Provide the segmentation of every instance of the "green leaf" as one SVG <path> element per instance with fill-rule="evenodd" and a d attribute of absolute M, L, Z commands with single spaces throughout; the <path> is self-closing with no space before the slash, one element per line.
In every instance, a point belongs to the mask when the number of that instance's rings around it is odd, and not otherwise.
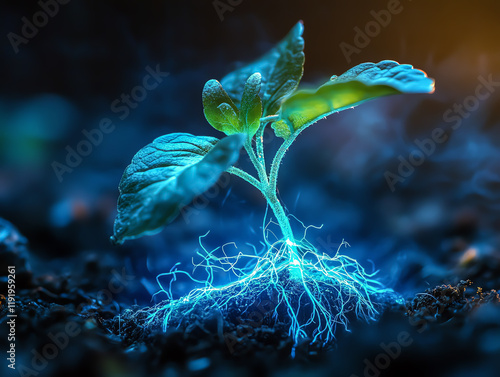
<path fill-rule="evenodd" d="M 239 122 L 245 133 L 251 137 L 253 137 L 257 131 L 260 125 L 260 119 L 262 115 L 262 103 L 259 94 L 261 86 L 261 77 L 260 73 L 255 73 L 249 77 L 244 88 L 239 116 Z"/>
<path fill-rule="evenodd" d="M 305 90 L 299 91 L 286 98 L 282 105 L 279 118 L 287 123 L 291 132 L 304 128 L 329 115 L 358 105 L 368 100 L 387 95 L 406 93 L 432 93 L 434 89 L 434 80 L 428 77 L 424 72 L 406 64 L 402 65 L 394 61 L 382 61 L 378 63 L 367 63 L 361 64 L 351 69 L 339 77 L 333 76 L 331 80 L 316 90 Z"/>
<path fill-rule="evenodd" d="M 257 72 L 261 73 L 262 79 L 261 97 L 263 104 L 263 116 L 272 115 L 276 114 L 280 107 L 282 100 L 296 89 L 303 73 L 304 55 L 303 26 L 302 22 L 298 22 L 292 29 L 284 39 L 271 50 L 259 59 L 227 75 L 220 81 L 235 104 L 239 105 L 240 97 L 247 79 L 251 75 Z"/>
<path fill-rule="evenodd" d="M 287 139 L 291 136 L 291 132 L 289 127 L 287 123 L 286 122 L 282 120 L 278 120 L 278 121 L 272 123 L 271 127 L 273 128 L 276 136 L 282 138 L 286 140 Z"/>
<path fill-rule="evenodd" d="M 188 204 L 196 197 L 214 185 L 222 173 L 237 161 L 240 149 L 247 137 L 241 133 L 223 138 L 219 142 L 217 138 L 195 136 L 184 133 L 175 133 L 163 136 L 156 139 L 137 153 L 124 173 L 119 186 L 120 194 L 118 201 L 118 213 L 114 226 L 114 234 L 111 238 L 112 243 L 121 244 L 125 240 L 158 233 L 166 225 L 175 219 L 179 214 L 182 208 Z"/>
<path fill-rule="evenodd" d="M 212 79 L 205 84 L 202 95 L 204 113 L 207 120 L 214 128 L 228 135 L 239 133 L 240 129 L 238 117 L 238 109 L 225 91 L 220 83 L 216 80 Z"/>

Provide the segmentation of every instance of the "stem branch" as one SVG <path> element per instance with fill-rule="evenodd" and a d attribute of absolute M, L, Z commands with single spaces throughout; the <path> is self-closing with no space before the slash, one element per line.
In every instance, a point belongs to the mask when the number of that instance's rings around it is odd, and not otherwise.
<path fill-rule="evenodd" d="M 252 144 L 252 139 L 250 138 L 245 142 L 244 147 L 248 154 L 250 159 L 258 173 L 259 179 L 262 184 L 268 184 L 268 179 L 265 167 L 257 158 L 254 151 Z"/>
<path fill-rule="evenodd" d="M 283 158 L 288 149 L 293 142 L 300 133 L 300 130 L 296 130 L 287 140 L 285 140 L 278 150 L 273 160 L 269 177 L 269 184 L 271 188 L 276 192 L 277 188 L 277 179 L 280 165 Z"/>
<path fill-rule="evenodd" d="M 227 172 L 231 174 L 235 175 L 243 179 L 261 191 L 262 190 L 262 186 L 260 182 L 254 177 L 246 172 L 240 169 L 233 166 L 227 169 Z"/>
<path fill-rule="evenodd" d="M 280 164 L 286 152 L 295 139 L 300 134 L 300 130 L 295 131 L 287 140 L 285 140 L 278 150 L 272 162 L 269 176 L 267 175 L 264 157 L 263 144 L 263 134 L 267 122 L 276 120 L 278 116 L 261 117 L 261 124 L 256 134 L 256 144 L 257 156 L 255 153 L 252 143 L 252 138 L 247 139 L 244 146 L 252 163 L 257 171 L 259 179 L 256 178 L 240 169 L 233 167 L 229 168 L 228 172 L 238 176 L 245 180 L 260 190 L 270 207 L 277 220 L 285 239 L 294 242 L 294 235 L 290 223 L 282 205 L 277 197 L 277 180 Z"/>
<path fill-rule="evenodd" d="M 267 123 L 269 122 L 273 122 L 279 120 L 280 115 L 272 115 L 268 116 L 260 118 L 261 123 L 263 122 Z"/>
<path fill-rule="evenodd" d="M 272 189 L 268 184 L 267 189 L 264 193 L 263 191 L 264 196 L 273 212 L 277 220 L 282 232 L 285 239 L 289 240 L 293 242 L 294 238 L 293 232 L 291 228 L 290 223 L 281 204 L 276 196 L 276 192 L 272 190 Z"/>
<path fill-rule="evenodd" d="M 266 167 L 264 154 L 263 137 L 264 131 L 268 121 L 262 120 L 266 118 L 261 118 L 261 123 L 255 135 L 256 144 L 257 156 L 259 161 L 262 166 Z"/>

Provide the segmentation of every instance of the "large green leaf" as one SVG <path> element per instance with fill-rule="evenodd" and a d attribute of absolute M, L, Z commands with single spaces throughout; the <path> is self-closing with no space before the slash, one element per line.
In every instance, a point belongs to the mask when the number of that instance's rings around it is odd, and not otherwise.
<path fill-rule="evenodd" d="M 217 80 L 212 79 L 205 84 L 202 95 L 202 98 L 205 116 L 208 122 L 216 129 L 229 135 L 241 132 L 239 124 L 238 113 L 239 111 L 222 86 Z"/>
<path fill-rule="evenodd" d="M 296 130 L 304 128 L 333 113 L 356 106 L 368 100 L 383 96 L 404 93 L 431 93 L 434 89 L 434 80 L 428 77 L 424 72 L 406 64 L 401 65 L 394 61 L 382 61 L 378 63 L 367 63 L 361 64 L 351 69 L 339 77 L 334 76 L 327 83 L 315 90 L 304 90 L 298 91 L 285 99 L 282 104 L 279 115 L 281 120 L 272 125 L 279 136 L 285 137 Z M 285 129 L 285 124 L 289 126 L 289 133 Z"/>
<path fill-rule="evenodd" d="M 114 234 L 111 238 L 112 243 L 121 244 L 125 240 L 158 233 L 162 227 L 175 219 L 185 205 L 189 204 L 192 200 L 215 184 L 221 174 L 237 161 L 242 146 L 246 136 L 241 134 L 236 134 L 219 140 L 212 137 L 201 137 L 183 133 L 175 133 L 159 137 L 138 152 L 134 157 L 131 164 L 126 168 L 119 186 L 120 194 L 118 202 L 118 214 L 114 226 Z"/>
<path fill-rule="evenodd" d="M 298 22 L 292 29 L 284 39 L 271 50 L 259 59 L 237 70 L 230 73 L 223 78 L 221 82 L 228 94 L 236 105 L 239 105 L 242 92 L 248 77 L 257 72 L 261 73 L 262 79 L 261 96 L 263 104 L 263 116 L 272 115 L 277 113 L 284 98 L 295 90 L 303 74 L 304 55 L 303 51 L 304 47 L 304 41 L 302 37 L 303 31 L 303 26 L 302 22 Z"/>

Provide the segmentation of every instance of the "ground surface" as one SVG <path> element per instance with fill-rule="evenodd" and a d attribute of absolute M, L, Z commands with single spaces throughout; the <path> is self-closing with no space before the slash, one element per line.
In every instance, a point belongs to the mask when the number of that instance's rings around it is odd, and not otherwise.
<path fill-rule="evenodd" d="M 28 272 L 29 266 L 23 264 L 28 252 L 21 236 L 16 233 L 2 239 L 2 259 L 18 266 L 16 278 L 17 292 L 16 317 L 17 370 L 22 376 L 37 375 L 66 376 L 70 374 L 101 376 L 159 375 L 164 376 L 204 375 L 279 376 L 309 375 L 350 376 L 406 375 L 449 376 L 475 375 L 494 376 L 500 353 L 500 299 L 495 290 L 484 291 L 469 281 L 461 281 L 455 286 L 443 285 L 421 292 L 401 303 L 386 306 L 378 322 L 366 323 L 351 318 L 350 333 L 339 328 L 337 340 L 325 346 L 312 344 L 306 339 L 297 347 L 295 360 L 290 358 L 293 342 L 288 333 L 287 320 L 273 320 L 272 300 L 253 302 L 255 298 L 243 297 L 224 314 L 196 310 L 184 318 L 179 328 L 163 332 L 160 325 L 145 326 L 144 307 L 120 302 L 120 292 L 133 278 L 90 256 L 72 274 L 44 274 L 36 271 Z M 7 299 L 2 296 L 0 310 L 2 330 L 6 327 Z"/>

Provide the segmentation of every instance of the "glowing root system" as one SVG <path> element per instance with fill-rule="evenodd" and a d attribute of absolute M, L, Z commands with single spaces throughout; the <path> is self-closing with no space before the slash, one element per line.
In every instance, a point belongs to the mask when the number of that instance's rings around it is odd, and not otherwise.
<path fill-rule="evenodd" d="M 367 321 L 376 319 L 378 312 L 375 298 L 391 295 L 393 291 L 384 287 L 380 282 L 374 279 L 374 273 L 367 273 L 355 259 L 339 254 L 340 247 L 349 245 L 343 241 L 333 257 L 318 251 L 304 239 L 297 243 L 293 243 L 289 240 L 281 240 L 269 246 L 263 255 L 248 255 L 240 253 L 235 256 L 216 257 L 213 252 L 208 252 L 204 249 L 203 263 L 195 264 L 195 268 L 204 268 L 209 279 L 196 280 L 188 273 L 174 269 L 171 272 L 159 275 L 157 279 L 163 293 L 168 294 L 168 299 L 147 310 L 148 325 L 161 324 L 164 330 L 173 327 L 178 327 L 193 313 L 220 312 L 223 318 L 236 312 L 240 318 L 245 316 L 251 306 L 265 300 L 269 309 L 267 322 L 280 321 L 286 323 L 296 346 L 301 339 L 311 339 L 311 343 L 320 342 L 325 344 L 334 339 L 337 326 L 341 325 L 347 329 L 349 313 Z M 174 298 L 171 290 L 172 284 L 180 274 L 184 274 L 203 286 L 195 289 L 179 299 Z M 236 281 L 218 287 L 213 285 L 215 274 L 221 272 L 235 274 Z M 160 282 L 167 276 L 171 277 L 168 289 Z M 245 261 L 245 266 L 237 267 Z"/>

